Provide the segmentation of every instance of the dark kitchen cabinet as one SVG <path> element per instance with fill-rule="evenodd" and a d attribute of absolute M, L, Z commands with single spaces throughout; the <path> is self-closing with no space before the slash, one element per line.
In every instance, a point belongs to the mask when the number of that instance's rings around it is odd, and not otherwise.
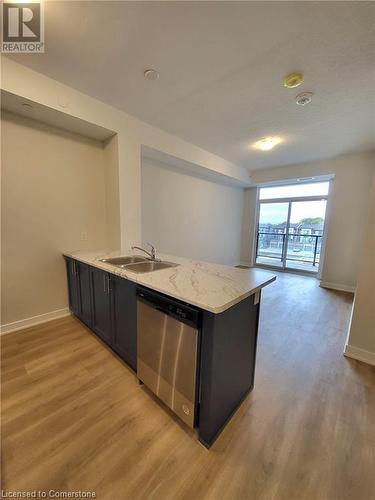
<path fill-rule="evenodd" d="M 97 268 L 90 267 L 91 277 L 91 286 L 92 308 L 92 329 L 102 340 L 111 346 L 112 342 L 112 292 L 111 275 L 108 273 Z"/>
<path fill-rule="evenodd" d="M 71 258 L 66 257 L 69 298 L 69 306 L 72 313 L 84 323 L 118 354 L 130 367 L 136 370 L 137 358 L 137 319 L 136 284 L 130 281 Z"/>
<path fill-rule="evenodd" d="M 112 335 L 113 348 L 121 358 L 136 371 L 137 349 L 137 329 L 136 312 L 137 308 L 136 299 L 136 285 L 131 281 L 118 277 L 114 276 L 112 282 L 113 308 L 113 337 Z"/>
<path fill-rule="evenodd" d="M 79 302 L 78 306 L 79 308 L 77 315 L 81 321 L 85 323 L 87 326 L 91 327 L 92 323 L 92 312 L 91 295 L 90 272 L 90 268 L 87 264 L 77 261 L 75 261 L 79 286 L 78 285 Z"/>
<path fill-rule="evenodd" d="M 72 259 L 66 259 L 68 282 L 69 306 L 70 310 L 83 322 L 88 326 L 91 326 L 92 312 L 91 300 L 90 269 L 88 265 Z"/>
<path fill-rule="evenodd" d="M 253 389 L 256 357 L 260 303 L 260 292 L 256 292 L 220 313 L 201 311 L 201 323 L 199 327 L 198 348 L 198 381 L 197 422 L 199 441 L 209 449 L 248 393 Z M 137 371 L 137 283 L 68 257 L 66 259 L 70 310 L 82 321 L 134 370 Z M 175 363 L 174 354 L 168 364 Z M 166 350 L 164 356 L 171 356 Z"/>
<path fill-rule="evenodd" d="M 68 282 L 68 288 L 69 308 L 71 312 L 78 316 L 79 316 L 80 308 L 79 300 L 80 302 L 79 293 L 79 279 L 78 274 L 77 261 L 67 258 L 66 263 Z"/>
<path fill-rule="evenodd" d="M 215 314 L 207 311 L 203 311 L 200 366 L 201 372 L 199 426 L 199 439 L 205 446 L 209 448 L 248 393 L 253 389 L 256 357 L 259 318 L 260 298 L 260 292 L 248 297 L 221 313 Z"/>

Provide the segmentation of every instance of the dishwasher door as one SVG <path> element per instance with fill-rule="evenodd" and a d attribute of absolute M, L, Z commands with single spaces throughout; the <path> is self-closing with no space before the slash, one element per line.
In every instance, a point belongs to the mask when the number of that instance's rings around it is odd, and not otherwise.
<path fill-rule="evenodd" d="M 195 426 L 197 387 L 198 329 L 176 319 L 175 315 L 168 313 L 167 308 L 161 308 L 142 300 L 138 296 L 137 305 L 137 375 L 140 380 L 185 422 L 190 428 Z M 183 309 L 177 307 L 177 312 L 184 316 Z M 171 310 L 174 306 L 168 305 Z"/>

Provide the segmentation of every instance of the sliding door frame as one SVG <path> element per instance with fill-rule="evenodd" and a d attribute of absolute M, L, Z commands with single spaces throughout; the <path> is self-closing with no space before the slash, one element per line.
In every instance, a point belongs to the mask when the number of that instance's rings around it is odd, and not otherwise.
<path fill-rule="evenodd" d="M 327 210 L 331 185 L 330 183 L 328 195 L 324 195 L 300 197 L 288 197 L 268 199 L 259 199 L 259 193 L 260 189 L 258 186 L 257 193 L 256 222 L 254 236 L 254 254 L 253 265 L 257 267 L 265 267 L 282 271 L 302 273 L 305 273 L 320 277 L 321 271 L 321 266 L 324 259 L 326 237 L 327 217 Z M 314 201 L 322 201 L 326 200 L 326 206 L 322 236 L 321 249 L 319 264 L 317 271 L 301 270 L 293 268 L 287 267 L 286 261 L 288 246 L 288 240 L 290 225 L 291 210 L 293 202 Z M 260 264 L 256 263 L 258 246 L 257 244 L 259 228 L 260 206 L 263 203 L 271 204 L 274 203 L 288 203 L 288 211 L 287 222 L 285 230 L 285 238 L 282 253 L 282 266 L 280 267 L 268 264 Z"/>

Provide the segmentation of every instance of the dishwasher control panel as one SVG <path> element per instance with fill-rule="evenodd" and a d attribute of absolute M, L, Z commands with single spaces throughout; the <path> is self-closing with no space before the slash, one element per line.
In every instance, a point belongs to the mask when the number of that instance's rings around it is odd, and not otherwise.
<path fill-rule="evenodd" d="M 177 300 L 147 289 L 140 286 L 137 290 L 137 298 L 146 303 L 152 304 L 152 307 L 168 315 L 170 315 L 176 319 L 195 328 L 199 327 L 201 313 L 199 309 L 187 304 L 182 303 Z"/>

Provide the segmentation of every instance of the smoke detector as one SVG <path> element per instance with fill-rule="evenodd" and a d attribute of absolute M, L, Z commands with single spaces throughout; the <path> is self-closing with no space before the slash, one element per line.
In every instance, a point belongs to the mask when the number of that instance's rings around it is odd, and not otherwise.
<path fill-rule="evenodd" d="M 298 94 L 296 97 L 296 104 L 302 106 L 304 106 L 310 103 L 312 100 L 313 93 L 311 92 L 305 92 Z"/>
<path fill-rule="evenodd" d="M 144 78 L 148 80 L 157 80 L 159 77 L 159 73 L 154 69 L 146 69 L 144 72 Z"/>

